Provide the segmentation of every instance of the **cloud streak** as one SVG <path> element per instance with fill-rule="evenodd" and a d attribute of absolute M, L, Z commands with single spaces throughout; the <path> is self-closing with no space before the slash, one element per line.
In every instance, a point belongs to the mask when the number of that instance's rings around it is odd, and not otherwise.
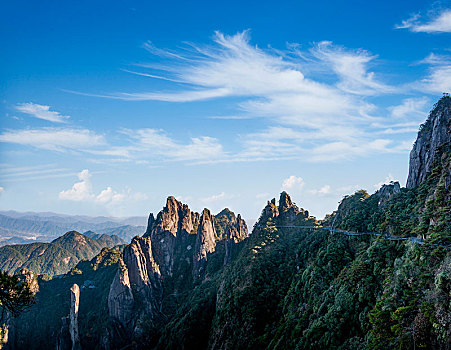
<path fill-rule="evenodd" d="M 88 149 L 94 147 L 105 145 L 106 141 L 103 135 L 99 135 L 92 131 L 87 129 L 63 128 L 42 128 L 38 129 L 30 129 L 8 130 L 0 134 L 0 142 L 10 143 L 33 147 L 36 148 L 60 152 L 66 152 L 69 150 L 74 150 L 76 151 Z"/>
<path fill-rule="evenodd" d="M 65 123 L 71 117 L 62 115 L 58 112 L 54 111 L 50 111 L 50 106 L 35 104 L 30 102 L 28 103 L 22 103 L 15 106 L 15 109 L 21 112 L 32 116 L 36 118 L 53 122 L 60 123 Z"/>
<path fill-rule="evenodd" d="M 420 22 L 420 15 L 417 14 L 404 21 L 399 25 L 395 26 L 395 28 L 400 29 L 408 29 L 413 32 L 436 33 L 451 33 L 451 9 L 445 9 L 432 18 L 427 22 Z"/>

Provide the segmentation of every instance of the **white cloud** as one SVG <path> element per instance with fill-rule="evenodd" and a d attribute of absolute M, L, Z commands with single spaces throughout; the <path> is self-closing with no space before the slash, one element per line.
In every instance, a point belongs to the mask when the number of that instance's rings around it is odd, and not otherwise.
<path fill-rule="evenodd" d="M 84 150 L 98 146 L 107 145 L 104 137 L 90 130 L 84 129 L 60 128 L 42 128 L 40 129 L 7 130 L 0 135 L 0 142 L 5 142 L 18 144 L 43 149 L 61 152 L 65 152 L 69 150 Z"/>
<path fill-rule="evenodd" d="M 201 202 L 206 203 L 213 203 L 222 200 L 226 198 L 226 194 L 225 192 L 221 192 L 221 193 L 210 196 L 209 197 L 201 198 Z M 230 198 L 230 196 L 227 196 L 227 198 Z"/>
<path fill-rule="evenodd" d="M 311 194 L 314 195 L 325 196 L 333 194 L 330 185 L 325 185 L 319 189 L 314 189 L 307 191 Z"/>
<path fill-rule="evenodd" d="M 291 176 L 283 180 L 281 189 L 288 192 L 289 191 L 302 191 L 305 185 L 305 183 L 302 177 L 297 177 L 293 175 L 291 175 Z"/>
<path fill-rule="evenodd" d="M 382 185 L 386 184 L 390 184 L 390 182 L 392 182 L 396 181 L 392 174 L 389 173 L 385 179 L 384 181 L 380 181 L 379 183 L 373 185 L 373 187 L 377 190 L 379 190 L 382 186 Z"/>
<path fill-rule="evenodd" d="M 451 9 L 445 9 L 429 21 L 430 22 L 422 23 L 419 20 L 420 16 L 417 14 L 413 16 L 407 20 L 402 21 L 402 24 L 394 27 L 400 29 L 408 29 L 413 32 L 438 33 L 451 33 Z"/>
<path fill-rule="evenodd" d="M 103 204 L 113 205 L 132 200 L 143 200 L 147 199 L 147 196 L 141 193 L 131 193 L 130 188 L 120 193 L 114 190 L 109 186 L 96 195 L 93 190 L 91 179 L 92 176 L 86 168 L 77 174 L 80 181 L 74 184 L 71 189 L 59 192 L 59 199 L 64 200 L 80 202 L 91 202 Z"/>
<path fill-rule="evenodd" d="M 18 104 L 15 108 L 19 111 L 23 113 L 31 115 L 37 118 L 53 122 L 62 123 L 66 122 L 69 117 L 62 115 L 58 112 L 50 111 L 50 106 L 35 104 L 30 102 L 28 103 L 24 103 Z"/>
<path fill-rule="evenodd" d="M 423 79 L 419 81 L 412 84 L 413 88 L 426 93 L 438 94 L 451 91 L 451 56 L 447 55 L 437 55 L 432 53 L 418 63 L 425 64 L 429 65 L 428 70 L 428 75 Z"/>
<path fill-rule="evenodd" d="M 129 136 L 135 144 L 134 146 L 129 148 L 129 151 L 142 153 L 143 150 L 149 151 L 153 156 L 160 156 L 163 160 L 174 161 L 194 161 L 214 159 L 220 159 L 225 155 L 222 146 L 216 138 L 206 136 L 192 137 L 188 143 L 182 143 L 176 141 L 167 135 L 164 131 L 155 129 L 143 129 L 133 130 L 127 129 L 122 132 Z"/>
<path fill-rule="evenodd" d="M 426 114 L 425 108 L 429 100 L 425 97 L 420 98 L 410 98 L 404 99 L 400 105 L 389 107 L 390 112 L 392 117 L 398 119 L 408 117 L 414 117 L 421 116 L 423 119 Z"/>
<path fill-rule="evenodd" d="M 0 186 L 0 194 L 4 192 L 4 187 Z"/>
<path fill-rule="evenodd" d="M 374 60 L 377 56 L 372 55 L 363 50 L 351 51 L 335 46 L 330 42 L 324 41 L 317 44 L 311 51 L 315 57 L 326 63 L 331 65 L 333 70 L 340 79 L 338 87 L 346 92 L 359 95 L 371 95 L 383 93 L 394 92 L 394 88 L 376 80 L 374 72 L 369 72 L 367 67 L 370 62 Z"/>
<path fill-rule="evenodd" d="M 322 195 L 324 195 L 329 194 L 331 190 L 331 186 L 330 185 L 327 185 L 323 186 L 323 187 L 319 189 L 318 193 Z"/>
<path fill-rule="evenodd" d="M 83 201 L 94 200 L 95 196 L 92 189 L 92 184 L 90 180 L 91 176 L 92 176 L 86 168 L 79 173 L 78 172 L 78 177 L 81 181 L 74 184 L 71 189 L 59 192 L 59 199 L 63 200 L 78 201 Z"/>
<path fill-rule="evenodd" d="M 311 161 L 315 161 L 319 162 L 324 161 L 334 161 L 342 159 L 349 159 L 358 156 L 362 156 L 371 152 L 384 153 L 395 152 L 396 150 L 388 147 L 393 141 L 386 139 L 376 139 L 372 141 L 359 143 L 335 142 L 328 143 L 314 148 L 309 156 Z"/>
<path fill-rule="evenodd" d="M 420 90 L 425 90 L 429 92 L 435 93 L 439 93 L 447 92 L 451 91 L 451 64 L 447 65 L 437 66 L 430 67 L 430 74 L 424 79 L 423 79 L 419 85 Z"/>

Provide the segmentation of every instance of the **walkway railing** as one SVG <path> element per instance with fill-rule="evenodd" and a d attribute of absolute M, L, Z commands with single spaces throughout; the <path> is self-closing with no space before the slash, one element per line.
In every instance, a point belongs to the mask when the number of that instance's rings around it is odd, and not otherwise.
<path fill-rule="evenodd" d="M 374 235 L 382 237 L 384 239 L 391 241 L 400 241 L 409 240 L 413 243 L 422 245 L 426 243 L 423 238 L 411 237 L 405 237 L 393 236 L 389 233 L 369 232 L 351 232 L 343 230 L 336 228 L 324 226 L 307 226 L 285 225 L 273 225 L 267 226 L 259 225 L 255 225 L 255 227 L 264 228 L 296 228 L 318 230 L 326 230 L 332 233 L 339 233 L 348 236 L 353 236 Z M 447 249 L 451 249 L 451 245 L 439 244 L 432 244 L 430 245 L 443 247 Z"/>

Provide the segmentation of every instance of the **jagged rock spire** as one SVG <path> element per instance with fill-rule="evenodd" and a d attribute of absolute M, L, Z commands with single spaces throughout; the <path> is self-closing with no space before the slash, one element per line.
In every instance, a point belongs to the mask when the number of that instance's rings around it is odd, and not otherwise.
<path fill-rule="evenodd" d="M 195 282 L 201 279 L 205 273 L 206 262 L 208 258 L 208 254 L 212 253 L 215 249 L 216 245 L 216 234 L 214 222 L 214 218 L 213 217 L 208 209 L 204 209 L 200 218 L 200 221 L 197 233 L 196 243 L 193 260 L 194 260 L 193 269 L 193 277 Z"/>
<path fill-rule="evenodd" d="M 148 226 L 145 236 L 150 236 L 152 243 L 152 250 L 155 260 L 161 271 L 162 275 L 166 275 L 171 276 L 174 262 L 174 250 L 176 246 L 176 241 L 184 241 L 198 223 L 200 214 L 191 212 L 188 206 L 178 201 L 172 196 L 167 198 L 166 206 L 158 214 L 156 219 L 152 223 L 149 215 L 149 222 L 151 222 L 151 227 Z"/>
<path fill-rule="evenodd" d="M 280 195 L 279 204 L 279 208 L 278 206 L 279 213 L 284 212 L 288 210 L 293 207 L 293 203 L 290 196 L 289 196 L 287 192 L 283 191 Z"/>

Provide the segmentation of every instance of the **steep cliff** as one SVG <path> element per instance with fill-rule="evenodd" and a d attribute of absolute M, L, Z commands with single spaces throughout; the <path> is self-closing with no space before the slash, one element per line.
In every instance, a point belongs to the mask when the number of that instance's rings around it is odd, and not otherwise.
<path fill-rule="evenodd" d="M 241 242 L 246 239 L 249 235 L 247 226 L 244 220 L 242 219 L 239 213 L 235 220 L 233 221 L 227 226 L 226 231 L 225 252 L 224 263 L 225 265 L 230 263 L 236 250 L 236 246 Z"/>
<path fill-rule="evenodd" d="M 120 259 L 120 264 L 109 290 L 108 299 L 108 309 L 110 317 L 118 322 L 119 326 L 127 330 L 132 330 L 133 328 L 134 315 L 133 311 L 134 305 L 134 300 L 129 278 L 128 270 L 122 259 Z"/>
<path fill-rule="evenodd" d="M 408 188 L 412 188 L 421 184 L 431 172 L 435 160 L 439 159 L 442 155 L 439 148 L 446 143 L 450 143 L 451 139 L 451 96 L 445 95 L 437 102 L 426 121 L 421 127 L 410 155 L 409 174 L 406 186 Z"/>
<path fill-rule="evenodd" d="M 56 350 L 81 350 L 80 336 L 79 333 L 78 317 L 80 301 L 80 289 L 77 284 L 73 284 L 70 290 L 70 307 L 68 316 L 62 318 L 62 327 L 58 336 Z"/>
<path fill-rule="evenodd" d="M 198 228 L 193 260 L 193 277 L 195 283 L 202 279 L 205 273 L 205 268 L 208 257 L 208 254 L 212 253 L 215 250 L 217 237 L 214 222 L 214 218 L 208 209 L 204 209 L 200 218 L 200 222 Z"/>
<path fill-rule="evenodd" d="M 177 245 L 181 245 L 185 243 L 189 234 L 196 232 L 194 230 L 198 223 L 199 215 L 190 211 L 187 205 L 177 201 L 174 197 L 170 196 L 167 200 L 166 205 L 158 214 L 156 219 L 152 220 L 153 215 L 149 216 L 149 225 L 146 231 L 145 237 L 150 236 L 152 244 L 152 249 L 155 260 L 163 276 L 171 276 L 173 272 L 173 268 L 175 260 L 174 255 Z"/>

